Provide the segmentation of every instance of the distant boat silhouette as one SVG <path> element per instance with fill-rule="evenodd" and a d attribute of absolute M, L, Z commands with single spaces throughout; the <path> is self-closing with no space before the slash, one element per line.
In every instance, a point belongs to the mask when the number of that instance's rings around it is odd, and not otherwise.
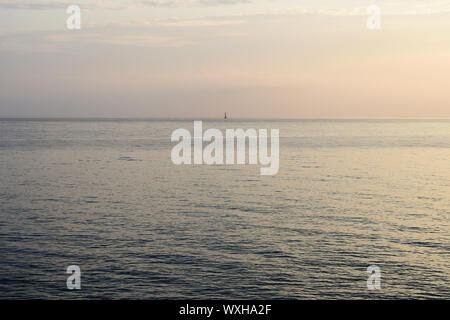
<path fill-rule="evenodd" d="M 225 111 L 224 119 L 227 119 L 227 113 Z"/>

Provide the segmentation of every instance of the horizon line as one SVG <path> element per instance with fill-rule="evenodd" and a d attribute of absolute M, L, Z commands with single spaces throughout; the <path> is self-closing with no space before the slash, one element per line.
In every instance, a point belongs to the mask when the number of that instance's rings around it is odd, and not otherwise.
<path fill-rule="evenodd" d="M 222 117 L 205 117 L 201 118 L 197 117 L 150 117 L 138 116 L 134 117 L 126 116 L 0 116 L 0 120 L 184 120 L 189 121 L 216 120 L 230 121 L 237 120 L 450 120 L 450 117 L 302 117 L 283 117 L 279 118 L 273 117 L 257 117 L 253 118 L 247 117 L 230 117 L 226 119 Z"/>

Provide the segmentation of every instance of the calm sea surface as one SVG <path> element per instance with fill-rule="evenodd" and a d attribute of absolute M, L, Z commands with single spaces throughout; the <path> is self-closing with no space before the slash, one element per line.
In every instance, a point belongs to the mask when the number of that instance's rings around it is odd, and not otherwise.
<path fill-rule="evenodd" d="M 256 298 L 269 299 L 330 298 L 450 298 L 450 120 L 388 120 L 204 121 L 203 128 L 278 128 L 280 132 L 280 170 L 276 176 L 260 176 L 260 165 L 212 166 L 175 166 L 170 159 L 172 130 L 179 128 L 193 129 L 193 121 L 159 120 L 2 120 L 0 124 L 0 298 L 130 298 L 145 299 L 168 298 Z M 70 291 L 66 289 L 66 267 L 74 264 L 81 267 L 82 290 Z M 378 265 L 381 270 L 381 291 L 367 290 L 368 265 Z"/>

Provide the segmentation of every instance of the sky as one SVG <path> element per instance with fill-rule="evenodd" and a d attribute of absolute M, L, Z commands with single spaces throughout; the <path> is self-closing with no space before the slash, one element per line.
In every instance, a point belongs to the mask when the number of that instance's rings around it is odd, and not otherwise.
<path fill-rule="evenodd" d="M 225 111 L 232 118 L 388 118 L 395 117 L 450 118 L 450 0 L 193 0 L 25 0 L 0 0 L 0 117 L 140 117 L 209 118 L 222 117 Z M 81 9 L 81 30 L 68 30 L 66 7 L 77 4 Z M 367 29 L 368 9 L 371 4 L 381 8 L 381 29 L 373 30 Z"/>

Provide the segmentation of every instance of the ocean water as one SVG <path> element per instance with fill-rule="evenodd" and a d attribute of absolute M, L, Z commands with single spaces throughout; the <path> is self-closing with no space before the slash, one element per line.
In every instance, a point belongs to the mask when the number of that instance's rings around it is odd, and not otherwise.
<path fill-rule="evenodd" d="M 101 299 L 180 299 L 339 299 L 450 298 L 450 120 L 257 120 L 222 121 L 204 120 L 204 128 L 278 128 L 280 132 L 280 170 L 276 176 L 260 176 L 259 165 L 211 166 L 175 166 L 170 159 L 172 130 L 179 128 L 193 129 L 193 121 L 184 120 L 28 119 L 2 119 L 0 125 L 0 298 Z M 66 269 L 70 264 L 81 267 L 81 290 L 68 290 Z M 375 264 L 381 269 L 381 290 L 367 290 L 367 268 Z"/>

